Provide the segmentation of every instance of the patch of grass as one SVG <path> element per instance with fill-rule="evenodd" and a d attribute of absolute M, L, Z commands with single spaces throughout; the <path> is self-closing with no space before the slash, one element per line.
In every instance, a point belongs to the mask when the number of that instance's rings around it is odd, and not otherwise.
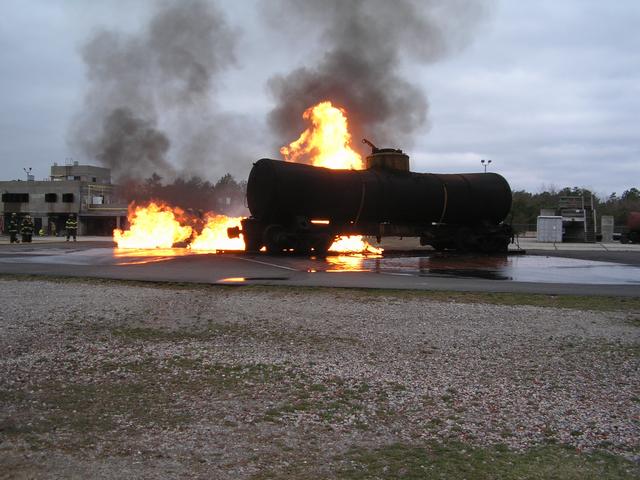
<path fill-rule="evenodd" d="M 374 386 L 365 382 L 345 383 L 341 378 L 336 378 L 320 383 L 309 383 L 295 380 L 289 389 L 282 390 L 288 399 L 268 409 L 261 420 L 278 423 L 284 421 L 287 415 L 299 413 L 306 413 L 314 415 L 323 422 L 330 424 L 343 422 L 347 418 L 357 417 L 354 421 L 358 428 L 364 429 L 368 428 L 368 421 L 375 419 L 376 423 L 388 420 L 392 414 L 388 404 L 389 400 L 387 390 L 396 392 L 404 390 L 398 388 L 398 384 L 393 382 L 383 386 Z M 367 410 L 366 403 L 374 406 Z"/>
<path fill-rule="evenodd" d="M 160 425 L 166 427 L 174 427 L 190 420 L 190 416 L 179 410 L 172 407 L 170 394 L 157 386 L 138 380 L 118 382 L 109 381 L 98 384 L 85 384 L 61 382 L 50 382 L 36 386 L 30 396 L 32 404 L 38 404 L 38 411 L 20 415 L 14 422 L 12 434 L 25 435 L 25 439 L 31 443 L 30 439 L 38 441 L 38 434 L 54 432 L 58 430 L 72 431 L 76 434 L 68 438 L 68 444 L 59 446 L 70 448 L 80 448 L 89 444 L 94 436 L 118 428 L 133 429 L 137 426 Z"/>
<path fill-rule="evenodd" d="M 637 465 L 621 457 L 601 452 L 589 453 L 578 453 L 573 449 L 556 445 L 540 447 L 521 452 L 512 451 L 502 445 L 489 448 L 474 447 L 456 442 L 440 444 L 434 442 L 423 447 L 395 444 L 376 449 L 354 449 L 342 458 L 336 477 L 343 479 L 428 479 L 426 478 L 479 480 L 490 479 L 532 479 L 584 480 L 631 479 L 636 478 L 640 471 Z"/>
<path fill-rule="evenodd" d="M 184 329 L 176 330 L 164 328 L 140 326 L 115 328 L 110 330 L 110 334 L 127 342 L 170 342 L 193 341 L 205 341 L 224 336 L 234 336 L 249 339 L 272 341 L 279 343 L 292 343 L 310 345 L 317 351 L 325 350 L 329 348 L 336 348 L 336 345 L 358 345 L 360 340 L 330 335 L 319 335 L 305 329 L 300 328 L 292 331 L 279 330 L 265 331 L 256 331 L 240 324 L 209 322 L 204 329 Z"/>
<path fill-rule="evenodd" d="M 223 335 L 243 335 L 248 333 L 248 328 L 233 324 L 210 323 L 205 330 L 175 330 L 145 327 L 124 327 L 111 330 L 111 334 L 128 341 L 155 342 L 173 342 L 195 340 L 205 340 L 217 337 Z"/>
<path fill-rule="evenodd" d="M 628 357 L 640 357 L 640 343 L 632 343 L 630 344 L 618 342 L 599 342 L 590 346 L 595 351 L 602 354 L 617 355 Z"/>
<path fill-rule="evenodd" d="M 634 316 L 628 316 L 626 320 L 626 323 L 632 326 L 636 327 L 640 327 L 640 316 L 636 315 Z"/>
<path fill-rule="evenodd" d="M 542 307 L 563 308 L 587 311 L 638 311 L 640 307 L 640 298 L 632 297 L 561 295 L 529 294 L 519 293 L 497 293 L 486 292 L 480 293 L 468 292 L 393 290 L 378 289 L 362 290 L 357 289 L 358 293 L 365 296 L 374 295 L 382 295 L 405 299 L 423 299 L 441 302 L 490 304 L 512 306 L 520 306 L 525 305 Z"/>
<path fill-rule="evenodd" d="M 441 302 L 472 303 L 518 306 L 523 305 L 598 311 L 627 311 L 635 313 L 640 311 L 640 297 L 559 295 L 489 292 L 476 293 L 472 292 L 438 291 L 325 287 L 279 286 L 246 285 L 241 289 L 256 292 L 309 295 L 330 293 L 335 296 L 350 299 L 357 297 L 361 299 L 378 299 L 383 296 L 402 301 L 406 299 L 422 299 Z M 77 283 L 99 285 L 124 285 L 173 290 L 214 291 L 229 293 L 239 292 L 237 286 L 216 285 L 181 282 L 164 282 L 99 279 L 88 277 L 71 277 L 44 275 L 0 274 L 0 280 L 39 281 L 52 281 L 57 283 Z M 634 317 L 631 321 L 635 325 L 640 319 Z"/>
<path fill-rule="evenodd" d="M 232 365 L 222 364 L 204 364 L 198 359 L 175 357 L 162 361 L 149 357 L 141 361 L 118 364 L 114 362 L 104 363 L 97 368 L 87 369 L 84 373 L 99 374 L 99 382 L 50 381 L 30 386 L 28 393 L 18 390 L 5 393 L 5 401 L 12 401 L 17 407 L 18 414 L 12 421 L 0 423 L 0 432 L 14 436 L 19 436 L 36 448 L 42 439 L 37 435 L 63 430 L 75 433 L 59 444 L 43 446 L 58 448 L 82 448 L 91 444 L 94 437 L 110 432 L 134 432 L 141 427 L 158 426 L 164 428 L 177 428 L 192 421 L 192 412 L 179 400 L 188 398 L 199 399 L 210 395 L 229 392 L 235 395 L 246 395 L 265 384 L 270 386 L 278 384 L 286 374 L 282 366 L 263 364 Z"/>

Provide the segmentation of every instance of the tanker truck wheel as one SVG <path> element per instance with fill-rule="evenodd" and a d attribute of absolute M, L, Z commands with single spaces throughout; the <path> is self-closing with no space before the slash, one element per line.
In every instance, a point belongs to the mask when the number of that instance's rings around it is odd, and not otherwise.
<path fill-rule="evenodd" d="M 441 252 L 447 249 L 449 246 L 448 244 L 441 242 L 435 242 L 431 243 L 431 245 L 434 250 L 438 252 Z"/>
<path fill-rule="evenodd" d="M 458 229 L 456 233 L 455 242 L 456 246 L 456 250 L 460 252 L 468 252 L 476 250 L 476 236 L 470 228 L 466 227 L 463 227 Z"/>
<path fill-rule="evenodd" d="M 284 229 L 279 225 L 272 224 L 268 226 L 264 231 L 263 235 L 262 242 L 266 248 L 267 253 L 274 255 L 280 255 L 285 247 L 284 242 Z"/>
<path fill-rule="evenodd" d="M 262 239 L 252 235 L 244 235 L 245 247 L 245 252 L 255 253 L 259 252 L 262 247 Z"/>
<path fill-rule="evenodd" d="M 329 249 L 333 243 L 334 237 L 328 234 L 323 235 L 319 235 L 313 243 L 313 252 L 316 256 L 321 257 L 326 257 L 327 253 Z"/>
<path fill-rule="evenodd" d="M 245 251 L 254 253 L 259 251 L 263 244 L 263 238 L 264 228 L 263 224 L 253 219 L 243 219 L 241 222 L 242 230 L 238 229 L 239 228 L 228 229 L 229 234 L 229 238 L 235 238 L 241 233 L 245 243 Z"/>
<path fill-rule="evenodd" d="M 500 252 L 500 242 L 498 238 L 493 237 L 489 235 L 487 235 L 480 238 L 478 242 L 478 249 L 481 253 L 490 254 L 496 253 Z"/>

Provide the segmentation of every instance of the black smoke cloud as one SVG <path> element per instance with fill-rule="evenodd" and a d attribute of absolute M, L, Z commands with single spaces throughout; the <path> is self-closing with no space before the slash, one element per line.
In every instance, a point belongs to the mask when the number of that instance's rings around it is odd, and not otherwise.
<path fill-rule="evenodd" d="M 103 130 L 94 145 L 96 149 L 96 157 L 102 164 L 110 167 L 118 174 L 123 174 L 123 167 L 127 177 L 136 178 L 143 178 L 149 176 L 149 172 L 172 172 L 172 168 L 166 160 L 166 155 L 169 149 L 170 143 L 165 134 L 156 128 L 155 121 L 137 117 L 129 108 L 115 108 L 104 120 Z"/>
<path fill-rule="evenodd" d="M 331 100 L 348 111 L 354 138 L 368 137 L 380 145 L 410 145 L 412 136 L 428 123 L 428 101 L 426 95 L 418 86 L 419 80 L 404 76 L 401 69 L 404 61 L 424 63 L 434 62 L 467 45 L 480 20 L 485 17 L 488 8 L 487 2 L 468 0 L 326 0 L 320 1 L 292 0 L 280 0 L 278 9 L 271 8 L 265 14 L 277 28 L 289 29 L 294 46 L 308 49 L 307 40 L 317 41 L 316 49 L 322 53 L 313 65 L 301 67 L 285 75 L 280 75 L 270 79 L 268 86 L 276 101 L 276 105 L 269 115 L 269 122 L 276 135 L 287 142 L 297 137 L 304 127 L 301 116 L 305 109 L 323 100 Z M 321 33 L 317 38 L 309 33 L 318 27 Z"/>
<path fill-rule="evenodd" d="M 199 0 L 176 0 L 158 5 L 149 21 L 139 33 L 131 34 L 105 30 L 94 33 L 82 48 L 81 53 L 87 69 L 88 87 L 84 105 L 71 127 L 70 142 L 73 148 L 90 159 L 95 159 L 112 169 L 115 178 L 145 178 L 155 172 L 168 179 L 178 175 L 225 173 L 224 157 L 212 157 L 211 138 L 217 134 L 207 135 L 206 130 L 219 127 L 217 110 L 212 95 L 217 89 L 221 73 L 234 65 L 237 32 L 228 26 L 223 16 L 212 3 Z M 176 158 L 172 163 L 168 157 L 170 150 Z M 207 148 L 199 146 L 204 142 Z"/>

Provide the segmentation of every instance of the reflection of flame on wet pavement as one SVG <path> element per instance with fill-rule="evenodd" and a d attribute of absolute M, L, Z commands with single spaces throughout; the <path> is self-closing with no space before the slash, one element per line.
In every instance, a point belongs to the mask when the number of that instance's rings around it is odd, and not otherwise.
<path fill-rule="evenodd" d="M 340 272 L 365 272 L 371 270 L 365 266 L 365 260 L 372 257 L 364 255 L 341 255 L 339 256 L 330 256 L 326 257 L 326 268 L 324 271 L 333 273 Z"/>
<path fill-rule="evenodd" d="M 444 256 L 436 255 L 431 257 L 424 257 L 419 259 L 419 265 L 418 269 L 421 274 L 434 274 L 452 276 L 490 279 L 497 280 L 509 280 L 513 278 L 507 273 L 510 266 L 510 259 L 506 256 L 469 257 L 467 256 Z"/>
<path fill-rule="evenodd" d="M 442 275 L 501 280 L 506 280 L 512 278 L 509 274 L 510 260 L 507 256 L 487 257 L 445 256 L 436 255 L 428 257 L 405 257 L 401 256 L 387 257 L 380 255 L 352 254 L 326 257 L 324 265 L 315 266 L 307 271 L 324 271 L 332 273 L 345 272 L 373 272 L 406 275 L 416 274 L 421 275 Z"/>
<path fill-rule="evenodd" d="M 186 248 L 115 248 L 113 251 L 113 257 L 119 260 L 117 265 L 139 265 L 162 262 L 178 257 L 195 254 Z"/>

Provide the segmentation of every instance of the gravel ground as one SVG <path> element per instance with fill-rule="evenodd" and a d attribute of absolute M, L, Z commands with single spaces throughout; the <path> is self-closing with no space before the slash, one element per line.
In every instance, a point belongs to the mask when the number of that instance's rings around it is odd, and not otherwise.
<path fill-rule="evenodd" d="M 517 450 L 553 443 L 569 445 L 580 451 L 603 450 L 638 461 L 640 431 L 639 350 L 640 315 L 632 312 L 596 312 L 551 308 L 437 302 L 410 293 L 373 295 L 358 291 L 250 288 L 175 288 L 99 282 L 0 280 L 0 478 L 62 477 L 67 478 L 261 478 L 265 471 L 277 477 L 294 465 L 313 464 L 317 476 L 328 475 L 352 447 L 375 448 L 388 444 L 461 441 L 474 446 L 502 444 Z"/>

